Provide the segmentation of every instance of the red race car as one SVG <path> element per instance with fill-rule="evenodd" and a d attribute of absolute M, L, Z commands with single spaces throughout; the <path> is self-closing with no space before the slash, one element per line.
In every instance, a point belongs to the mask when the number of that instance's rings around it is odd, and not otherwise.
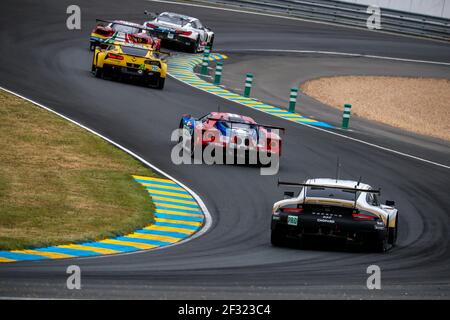
<path fill-rule="evenodd" d="M 189 136 L 186 145 L 182 146 L 190 151 L 192 156 L 195 156 L 195 150 L 204 150 L 207 146 L 212 145 L 223 150 L 225 155 L 233 155 L 235 160 L 236 157 L 245 157 L 245 163 L 254 164 L 266 164 L 268 158 L 281 156 L 282 144 L 281 132 L 283 134 L 286 129 L 274 126 L 258 124 L 250 117 L 230 113 L 216 112 L 212 112 L 200 118 L 195 118 L 190 115 L 183 115 L 180 122 L 180 129 L 186 129 Z"/>
<path fill-rule="evenodd" d="M 116 42 L 139 44 L 149 45 L 153 50 L 159 51 L 161 42 L 159 38 L 151 36 L 149 32 L 151 30 L 139 24 L 131 22 L 116 20 L 112 21 L 96 19 L 98 23 L 92 31 L 90 38 L 90 50 L 93 52 L 96 46 L 102 46 L 106 47 L 109 44 Z"/>

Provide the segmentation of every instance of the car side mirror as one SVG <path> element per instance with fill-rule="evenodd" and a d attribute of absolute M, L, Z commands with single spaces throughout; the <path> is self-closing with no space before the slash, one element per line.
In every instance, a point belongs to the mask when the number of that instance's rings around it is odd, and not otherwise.
<path fill-rule="evenodd" d="M 392 206 L 391 207 L 395 206 L 395 201 L 390 200 L 386 200 L 385 204 L 388 206 Z"/>
<path fill-rule="evenodd" d="M 290 191 L 286 191 L 285 193 L 284 191 L 284 198 L 286 199 L 295 197 L 294 196 L 294 192 Z"/>

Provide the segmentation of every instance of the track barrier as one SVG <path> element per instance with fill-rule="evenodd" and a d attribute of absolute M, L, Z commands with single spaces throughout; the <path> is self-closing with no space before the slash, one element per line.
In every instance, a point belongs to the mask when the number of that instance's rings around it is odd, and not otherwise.
<path fill-rule="evenodd" d="M 350 104 L 345 104 L 344 107 L 342 122 L 342 129 L 347 129 L 349 128 L 349 124 L 351 112 L 351 108 L 353 106 Z"/>
<path fill-rule="evenodd" d="M 253 81 L 253 74 L 249 73 L 247 73 L 245 82 L 244 97 L 247 97 L 247 99 L 250 95 L 251 90 Z"/>
<path fill-rule="evenodd" d="M 289 110 L 289 112 L 294 113 L 295 111 L 296 104 L 298 93 L 298 88 L 294 87 L 293 86 L 290 90 Z"/>
<path fill-rule="evenodd" d="M 214 84 L 215 85 L 220 85 L 222 73 L 223 67 L 223 63 L 222 61 L 218 61 L 216 65 L 215 73 Z"/>
<path fill-rule="evenodd" d="M 201 72 L 202 75 L 206 75 L 208 72 L 209 59 L 210 51 L 210 47 L 205 47 L 203 55 L 203 59 L 202 63 Z"/>

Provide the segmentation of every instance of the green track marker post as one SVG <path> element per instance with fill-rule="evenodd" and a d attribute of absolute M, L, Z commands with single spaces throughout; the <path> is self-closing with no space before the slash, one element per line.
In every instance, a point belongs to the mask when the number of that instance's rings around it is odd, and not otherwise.
<path fill-rule="evenodd" d="M 223 63 L 222 61 L 218 61 L 216 65 L 215 73 L 214 84 L 215 85 L 220 85 L 222 73 L 223 67 Z"/>
<path fill-rule="evenodd" d="M 290 90 L 289 110 L 289 112 L 294 113 L 295 111 L 296 104 L 298 92 L 298 88 L 294 87 L 293 86 Z"/>
<path fill-rule="evenodd" d="M 245 82 L 244 97 L 248 97 L 247 98 L 250 96 L 251 88 L 252 88 L 253 76 L 251 73 L 247 73 Z"/>
<path fill-rule="evenodd" d="M 201 71 L 201 75 L 206 75 L 208 71 L 209 57 L 210 53 L 210 49 L 209 47 L 205 47 L 203 57 Z"/>
<path fill-rule="evenodd" d="M 344 107 L 342 122 L 342 129 L 348 129 L 349 127 L 349 123 L 350 119 L 351 109 L 352 105 L 350 104 L 345 104 Z"/>

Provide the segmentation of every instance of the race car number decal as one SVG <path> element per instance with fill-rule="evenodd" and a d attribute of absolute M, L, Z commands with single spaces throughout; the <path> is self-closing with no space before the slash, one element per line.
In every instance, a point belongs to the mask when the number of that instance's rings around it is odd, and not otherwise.
<path fill-rule="evenodd" d="M 298 216 L 289 215 L 288 218 L 288 225 L 290 225 L 297 226 L 298 224 Z"/>

